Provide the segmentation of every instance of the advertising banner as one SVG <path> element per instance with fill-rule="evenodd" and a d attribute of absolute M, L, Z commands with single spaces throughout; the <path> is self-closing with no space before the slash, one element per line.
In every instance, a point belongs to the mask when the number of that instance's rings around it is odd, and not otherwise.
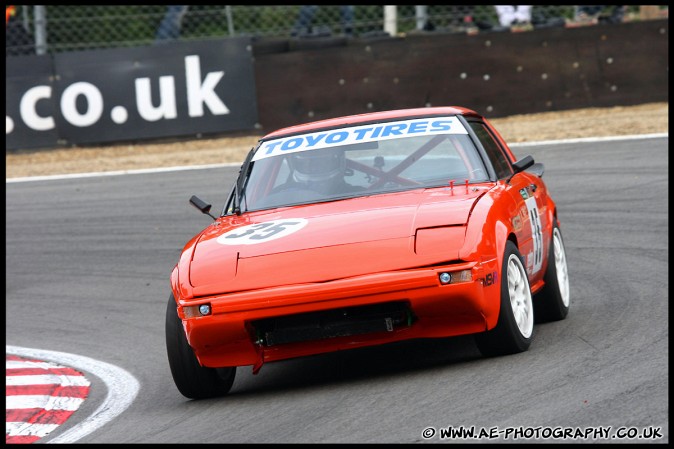
<path fill-rule="evenodd" d="M 47 83 L 49 76 L 36 77 L 29 71 L 23 73 L 23 78 L 14 70 L 13 96 L 10 100 L 10 70 L 7 76 L 7 149 L 43 146 L 92 144 L 129 141 L 152 138 L 197 136 L 239 130 L 254 129 L 258 121 L 253 60 L 249 37 L 192 42 L 174 42 L 134 48 L 58 53 L 53 56 L 53 82 Z M 7 58 L 8 66 L 19 58 Z M 10 120 L 14 125 L 10 130 Z"/>
<path fill-rule="evenodd" d="M 52 96 L 54 81 L 53 62 L 51 56 L 10 56 L 6 60 L 6 149 L 28 149 L 57 146 L 58 136 L 54 118 L 56 105 Z"/>

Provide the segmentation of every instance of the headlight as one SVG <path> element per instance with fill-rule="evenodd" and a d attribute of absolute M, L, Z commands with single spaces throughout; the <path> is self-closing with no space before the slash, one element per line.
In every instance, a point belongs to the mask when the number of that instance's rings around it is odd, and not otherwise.
<path fill-rule="evenodd" d="M 183 312 L 186 318 L 192 318 L 210 315 L 211 313 L 211 308 L 210 304 L 199 304 L 201 305 L 189 306 L 183 306 Z"/>
<path fill-rule="evenodd" d="M 443 272 L 439 273 L 439 279 L 440 283 L 444 285 L 449 284 L 453 284 L 472 281 L 472 273 L 470 269 L 466 269 L 468 270 L 464 270 L 453 272 Z"/>

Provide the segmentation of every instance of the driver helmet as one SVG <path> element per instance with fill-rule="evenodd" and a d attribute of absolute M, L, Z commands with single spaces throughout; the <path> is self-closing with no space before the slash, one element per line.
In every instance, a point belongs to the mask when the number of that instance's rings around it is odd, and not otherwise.
<path fill-rule="evenodd" d="M 293 177 L 295 181 L 309 186 L 314 185 L 329 184 L 333 181 L 340 179 L 343 175 L 345 170 L 345 156 L 343 151 L 332 148 L 327 149 L 311 150 L 298 152 L 290 155 L 289 161 L 290 165 L 293 170 Z"/>

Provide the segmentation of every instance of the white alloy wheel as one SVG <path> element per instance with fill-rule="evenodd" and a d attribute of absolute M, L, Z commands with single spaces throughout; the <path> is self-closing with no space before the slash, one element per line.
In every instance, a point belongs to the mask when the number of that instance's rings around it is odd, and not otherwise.
<path fill-rule="evenodd" d="M 513 241 L 506 241 L 502 262 L 500 284 L 500 292 L 498 299 L 500 308 L 497 323 L 492 329 L 475 334 L 475 340 L 481 353 L 486 356 L 497 356 L 522 352 L 529 348 L 534 334 L 534 313 L 532 295 L 527 276 L 519 250 Z"/>
<path fill-rule="evenodd" d="M 507 266 L 508 286 L 508 291 L 512 310 L 518 329 L 524 338 L 529 338 L 533 331 L 534 317 L 532 295 L 528 283 L 525 270 L 519 258 L 512 253 L 509 257 Z"/>
<path fill-rule="evenodd" d="M 554 260 L 561 299 L 565 307 L 569 307 L 570 302 L 569 287 L 569 281 L 565 251 L 559 229 L 555 228 L 553 231 Z"/>
<path fill-rule="evenodd" d="M 535 295 L 534 302 L 535 300 L 534 318 L 536 323 L 540 323 L 554 321 L 565 319 L 569 311 L 571 294 L 570 293 L 570 281 L 564 244 L 559 224 L 555 221 L 551 232 L 546 271 L 544 275 L 544 287 Z"/>

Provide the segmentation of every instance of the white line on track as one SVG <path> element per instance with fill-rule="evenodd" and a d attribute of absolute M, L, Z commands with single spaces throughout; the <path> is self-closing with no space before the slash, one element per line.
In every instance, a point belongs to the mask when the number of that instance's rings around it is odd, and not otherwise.
<path fill-rule="evenodd" d="M 224 167 L 239 167 L 242 163 L 223 163 L 221 164 L 185 166 L 181 166 L 157 168 L 129 170 L 125 170 L 102 172 L 81 173 L 58 175 L 53 175 L 26 177 L 10 178 L 6 179 L 6 183 L 52 180 L 58 180 L 76 178 L 81 178 L 107 176 L 115 176 L 133 174 L 138 174 L 155 173 L 176 171 L 206 169 Z"/>
<path fill-rule="evenodd" d="M 160 168 L 129 170 L 69 174 L 10 178 L 6 179 L 6 183 L 11 183 L 79 178 L 107 176 L 114 176 L 132 174 L 138 174 L 155 173 L 176 171 L 205 169 L 225 167 L 239 167 L 242 163 L 224 163 L 220 164 L 168 167 Z M 585 143 L 609 141 L 627 140 L 668 137 L 668 133 L 656 133 L 652 134 L 617 136 L 568 139 L 531 142 L 513 143 L 508 145 L 513 148 L 519 147 L 577 143 Z"/>
<path fill-rule="evenodd" d="M 638 139 L 661 138 L 668 137 L 668 133 L 654 133 L 652 134 L 630 135 L 619 136 L 599 137 L 580 138 L 531 142 L 513 143 L 508 146 L 513 147 L 540 146 L 543 145 L 567 144 L 580 143 L 604 142 L 609 141 L 632 140 Z"/>
<path fill-rule="evenodd" d="M 6 345 L 6 353 L 25 357 L 52 361 L 67 366 L 90 373 L 98 377 L 106 384 L 108 391 L 107 395 L 102 404 L 88 417 L 78 424 L 52 440 L 47 443 L 73 443 L 109 422 L 129 407 L 137 395 L 140 387 L 138 380 L 128 372 L 121 368 L 101 361 L 78 355 L 60 352 L 11 346 Z"/>
<path fill-rule="evenodd" d="M 82 376 L 58 375 L 51 374 L 46 375 L 32 375 L 6 376 L 6 386 L 37 385 L 45 385 L 52 384 L 66 386 L 89 386 L 89 382 Z M 15 366 L 6 361 L 6 369 L 10 369 Z"/>

